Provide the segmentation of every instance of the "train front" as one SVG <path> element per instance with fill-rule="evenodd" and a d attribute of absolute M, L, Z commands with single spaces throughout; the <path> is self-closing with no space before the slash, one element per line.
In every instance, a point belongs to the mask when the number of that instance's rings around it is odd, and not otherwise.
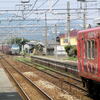
<path fill-rule="evenodd" d="M 18 53 L 19 55 L 20 49 L 18 45 L 17 45 L 12 45 L 11 48 L 11 54 L 17 55 Z"/>

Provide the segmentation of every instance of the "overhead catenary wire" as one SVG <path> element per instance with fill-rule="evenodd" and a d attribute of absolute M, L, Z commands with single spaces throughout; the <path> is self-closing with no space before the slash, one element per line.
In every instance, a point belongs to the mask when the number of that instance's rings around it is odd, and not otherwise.
<path fill-rule="evenodd" d="M 57 0 L 52 6 L 53 7 L 61 0 Z"/>
<path fill-rule="evenodd" d="M 33 11 L 37 11 L 38 12 L 38 11 L 44 11 L 44 12 L 51 9 L 45 9 L 46 8 L 38 9 L 40 8 L 47 3 L 44 2 L 40 5 L 40 7 L 38 6 L 37 8 L 34 7 L 33 9 L 28 10 L 27 9 L 25 11 L 30 11 L 33 12 Z M 60 10 L 61 12 L 66 11 L 66 8 L 65 9 L 52 9 L 52 10 L 56 10 L 59 11 Z M 52 21 L 53 20 L 54 21 L 55 20 L 56 21 L 56 19 L 47 19 L 48 21 Z M 55 4 L 57 4 L 59 0 L 55 1 L 55 3 L 53 4 L 55 6 Z M 95 10 L 92 8 L 88 9 L 92 11 Z M 74 8 L 71 9 L 69 10 L 75 11 Z M 41 21 L 45 19 L 39 19 Z M 35 7 L 37 3 L 35 4 Z M 76 8 L 76 9 L 79 9 L 79 8 Z M 22 11 L 22 10 L 19 10 L 19 11 Z M 60 19 L 60 20 L 63 20 L 63 19 Z M 79 19 L 79 20 L 82 20 L 82 19 Z M 97 11 L 98 9 L 96 9 Z M 66 14 L 66 12 L 64 14 Z M 57 19 L 58 21 L 59 19 Z M 27 28 L 26 26 L 25 28 Z M 39 27 L 39 26 L 36 26 Z M 42 5 L 42 4 L 44 4 Z M 34 5 L 32 7 L 33 7 Z M 93 18 L 92 19 L 93 20 Z M 35 1 L 35 0 L 34 0 Z M 46 1 L 47 1 L 47 0 Z M 39 8 L 38 7 L 39 7 Z M 82 13 L 81 14 L 82 14 Z M 26 20 L 26 19 L 25 19 Z M 37 20 L 37 19 L 36 19 Z M 78 19 L 77 19 L 78 20 Z M 89 19 L 88 19 L 89 20 Z"/>
<path fill-rule="evenodd" d="M 37 7 L 36 9 L 39 9 L 40 8 L 48 2 L 48 0 L 45 0 L 42 4 Z"/>
<path fill-rule="evenodd" d="M 41 9 L 37 9 L 29 10 L 21 10 L 9 9 L 0 9 L 0 12 L 9 12 L 22 11 L 46 11 L 50 9 L 44 8 Z M 66 11 L 66 8 L 62 8 L 64 9 L 53 9 L 51 10 L 58 11 Z M 100 8 L 99 7 L 97 8 L 87 8 L 87 10 L 99 10 Z M 75 11 L 76 10 L 80 10 L 80 8 L 72 8 L 69 10 Z"/>
<path fill-rule="evenodd" d="M 47 3 L 48 0 L 46 0 L 46 1 L 42 3 L 39 7 L 35 8 L 38 10 L 38 8 L 42 7 L 43 5 Z M 61 0 L 57 0 L 52 6 L 53 7 Z M 50 9 L 49 9 L 45 12 L 43 13 L 47 13 Z M 28 16 L 27 16 L 28 18 L 31 14 Z"/>
<path fill-rule="evenodd" d="M 38 1 L 39 0 L 36 0 L 34 3 L 34 4 L 31 9 L 30 11 L 25 18 L 29 17 L 31 14 L 35 6 Z"/>
<path fill-rule="evenodd" d="M 39 0 L 36 0 L 31 10 L 32 11 L 33 10 L 35 6 L 38 1 Z"/>

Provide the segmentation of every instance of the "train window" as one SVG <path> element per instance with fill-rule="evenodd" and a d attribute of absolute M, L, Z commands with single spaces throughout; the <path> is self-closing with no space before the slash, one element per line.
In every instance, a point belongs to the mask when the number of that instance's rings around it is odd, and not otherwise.
<path fill-rule="evenodd" d="M 87 40 L 85 43 L 85 57 L 89 59 L 94 59 L 96 56 L 96 45 L 94 44 L 96 44 L 94 40 Z"/>
<path fill-rule="evenodd" d="M 87 42 L 85 40 L 85 58 L 87 58 Z"/>
<path fill-rule="evenodd" d="M 95 41 L 93 39 L 91 42 L 91 50 L 92 48 L 91 53 L 91 58 L 95 58 L 95 48 L 96 50 L 95 45 Z"/>
<path fill-rule="evenodd" d="M 87 57 L 90 58 L 91 58 L 91 41 L 87 41 Z"/>

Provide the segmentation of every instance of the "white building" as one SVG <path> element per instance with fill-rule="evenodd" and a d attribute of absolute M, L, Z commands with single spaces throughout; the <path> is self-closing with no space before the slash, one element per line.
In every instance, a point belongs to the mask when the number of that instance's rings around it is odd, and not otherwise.
<path fill-rule="evenodd" d="M 67 54 L 65 50 L 64 46 L 56 45 L 58 46 L 54 47 L 54 54 L 57 55 L 66 56 Z"/>
<path fill-rule="evenodd" d="M 100 18 L 96 18 L 94 21 L 94 22 L 96 26 L 100 26 Z"/>
<path fill-rule="evenodd" d="M 33 51 L 36 46 L 36 45 L 40 45 L 44 46 L 42 42 L 34 41 L 29 41 L 31 42 L 27 42 L 24 46 L 24 51 L 27 53 L 33 53 Z"/>

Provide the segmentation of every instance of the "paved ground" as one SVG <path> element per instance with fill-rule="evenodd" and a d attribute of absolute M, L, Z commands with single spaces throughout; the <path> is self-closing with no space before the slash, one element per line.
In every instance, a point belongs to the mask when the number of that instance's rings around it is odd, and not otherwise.
<path fill-rule="evenodd" d="M 0 100 L 22 100 L 19 94 L 17 93 L 15 88 L 10 81 L 7 75 L 3 69 L 4 68 L 0 68 Z"/>
<path fill-rule="evenodd" d="M 18 93 L 16 92 L 10 92 L 6 93 L 0 93 L 0 100 L 22 100 Z"/>
<path fill-rule="evenodd" d="M 6 74 L 2 68 L 0 68 L 0 93 L 5 92 L 15 92 L 15 89 L 8 78 Z"/>

